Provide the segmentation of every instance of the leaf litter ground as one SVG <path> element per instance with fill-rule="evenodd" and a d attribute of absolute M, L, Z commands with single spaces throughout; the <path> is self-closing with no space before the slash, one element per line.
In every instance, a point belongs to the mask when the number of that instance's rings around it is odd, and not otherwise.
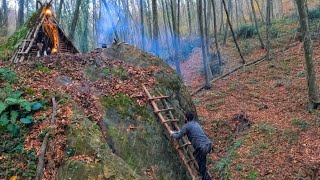
<path fill-rule="evenodd" d="M 207 91 L 203 91 L 193 97 L 199 115 L 203 121 L 205 130 L 215 143 L 215 152 L 210 155 L 209 168 L 215 178 L 222 177 L 233 179 L 246 179 L 250 178 L 269 179 L 297 179 L 301 178 L 316 179 L 320 177 L 320 111 L 307 112 L 307 90 L 306 75 L 304 71 L 304 59 L 303 44 L 296 42 L 293 47 L 275 54 L 273 61 L 265 61 L 257 65 L 246 67 L 227 77 L 217 81 L 213 84 L 213 88 Z M 182 66 L 182 72 L 191 91 L 202 85 L 204 81 L 200 74 L 202 65 L 200 51 L 190 56 L 190 61 L 186 61 Z M 242 112 L 246 112 L 253 125 L 249 130 L 240 134 L 235 134 L 236 124 L 234 120 L 236 114 Z M 320 72 L 320 41 L 314 41 L 314 57 L 316 72 Z M 234 52 L 229 49 L 227 56 L 230 62 L 225 72 L 237 66 L 239 61 Z M 245 59 L 260 59 L 265 52 L 256 48 L 251 54 L 247 55 Z M 317 73 L 318 84 L 320 83 L 319 78 L 320 73 Z M 234 148 L 237 143 L 241 145 Z"/>
<path fill-rule="evenodd" d="M 24 65 L 18 65 L 15 70 L 20 81 L 19 84 L 27 93 L 24 98 L 29 99 L 48 99 L 47 108 L 35 114 L 35 119 L 43 119 L 35 122 L 25 139 L 24 146 L 26 150 L 34 149 L 37 155 L 39 154 L 43 136 L 49 129 L 53 129 L 45 157 L 47 162 L 44 168 L 44 172 L 43 179 L 55 179 L 57 169 L 65 157 L 66 133 L 65 129 L 70 121 L 73 113 L 72 110 L 74 105 L 73 100 L 76 104 L 80 105 L 86 116 L 97 122 L 102 119 L 101 112 L 101 104 L 98 97 L 105 96 L 112 96 L 120 93 L 136 99 L 137 104 L 144 106 L 147 102 L 147 98 L 143 93 L 142 84 L 147 84 L 147 86 L 152 86 L 157 83 L 151 72 L 161 69 L 159 67 L 137 68 L 117 60 L 111 60 L 101 55 L 101 50 L 97 50 L 88 54 L 82 55 L 77 55 L 61 54 L 54 56 L 49 56 L 31 61 L 27 61 Z M 53 95 L 59 100 L 58 112 L 53 127 L 49 127 L 49 122 L 51 117 L 52 109 L 50 100 Z M 94 161 L 94 157 L 88 157 L 84 155 L 72 158 L 87 162 Z M 1 67 L 6 66 L 1 63 Z"/>

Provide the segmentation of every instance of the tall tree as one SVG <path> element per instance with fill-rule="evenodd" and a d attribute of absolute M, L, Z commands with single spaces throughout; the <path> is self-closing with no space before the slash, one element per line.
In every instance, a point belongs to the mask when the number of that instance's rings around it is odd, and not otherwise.
<path fill-rule="evenodd" d="M 89 0 L 84 0 L 82 3 L 81 10 L 82 8 L 83 20 L 82 18 L 83 23 L 83 27 L 80 44 L 80 49 L 81 47 L 82 52 L 88 52 L 88 48 L 89 44 L 88 40 L 89 30 L 89 26 L 88 22 L 89 18 Z"/>
<path fill-rule="evenodd" d="M 17 24 L 16 23 L 17 29 L 21 27 L 23 25 L 24 21 L 24 9 L 25 1 L 23 0 L 19 0 L 18 6 L 19 5 L 18 15 Z"/>
<path fill-rule="evenodd" d="M 71 25 L 69 33 L 70 38 L 73 39 L 74 39 L 74 36 L 78 20 L 79 16 L 81 1 L 82 0 L 77 0 L 76 2 L 74 14 Z"/>
<path fill-rule="evenodd" d="M 188 20 L 189 34 L 188 36 L 190 37 L 192 32 L 191 15 L 190 1 L 188 0 L 186 0 L 187 6 L 187 12 Z"/>
<path fill-rule="evenodd" d="M 261 10 L 258 0 L 255 0 L 255 1 L 257 5 L 258 10 L 260 14 L 262 23 L 266 22 L 265 21 L 265 19 L 262 11 Z"/>
<path fill-rule="evenodd" d="M 222 60 L 219 46 L 217 32 L 217 27 L 216 8 L 215 0 L 211 0 L 212 2 L 213 13 L 214 27 L 214 31 L 215 43 L 216 49 L 218 56 L 219 64 L 221 67 L 222 63 Z"/>
<path fill-rule="evenodd" d="M 203 16 L 204 18 L 203 11 L 203 4 L 202 0 L 197 0 L 198 7 L 197 9 L 198 17 L 199 29 L 201 42 L 202 50 L 203 62 L 204 66 L 205 80 L 205 88 L 207 89 L 211 88 L 211 85 L 209 75 L 209 66 L 207 60 L 207 49 L 205 43 L 205 35 L 203 21 Z"/>
<path fill-rule="evenodd" d="M 179 76 L 182 77 L 181 69 L 180 67 L 179 50 L 178 44 L 179 38 L 178 40 L 179 36 L 177 25 L 178 24 L 176 18 L 177 20 L 176 8 L 177 5 L 175 0 L 171 0 L 171 4 L 172 22 L 173 38 L 172 39 L 175 51 L 174 54 L 174 58 L 176 67 L 176 71 Z"/>
<path fill-rule="evenodd" d="M 143 0 L 140 0 L 140 15 L 141 31 L 141 35 L 142 49 L 145 49 L 145 37 L 144 22 L 144 11 Z"/>
<path fill-rule="evenodd" d="M 62 9 L 63 8 L 64 0 L 60 0 L 59 5 L 59 7 L 57 13 L 57 18 L 56 18 L 58 22 L 60 21 Z"/>
<path fill-rule="evenodd" d="M 225 11 L 227 17 L 227 21 L 229 25 L 232 35 L 234 42 L 241 58 L 241 63 L 244 64 L 245 64 L 245 60 L 242 54 L 239 46 L 236 39 L 235 34 L 233 30 L 232 24 L 230 19 L 228 11 L 226 5 L 225 0 L 222 0 L 222 1 Z"/>
<path fill-rule="evenodd" d="M 319 101 L 318 88 L 316 80 L 315 71 L 313 60 L 313 50 L 311 36 L 309 30 L 309 25 L 307 11 L 307 2 L 304 0 L 296 0 L 299 15 L 300 19 L 299 20 L 303 38 L 305 57 L 307 76 L 309 100 L 308 109 L 311 110 L 317 108 Z"/>
<path fill-rule="evenodd" d="M 159 34 L 158 19 L 157 0 L 152 0 L 152 4 L 153 20 L 153 50 L 155 51 L 156 55 L 159 55 Z"/>
<path fill-rule="evenodd" d="M 2 0 L 2 20 L 1 24 L 3 28 L 3 35 L 7 35 L 8 27 L 8 11 L 7 0 Z"/>
<path fill-rule="evenodd" d="M 271 8 L 272 0 L 267 0 L 267 3 L 266 10 L 267 8 L 266 12 L 267 10 L 266 15 L 266 28 L 267 44 L 267 59 L 270 60 L 270 50 L 271 52 L 270 45 L 270 37 L 271 21 Z"/>
<path fill-rule="evenodd" d="M 259 28 L 257 20 L 256 13 L 253 0 L 250 0 L 251 4 L 253 17 L 256 29 L 258 36 L 261 46 L 262 49 L 265 49 L 265 45 L 264 44 L 261 36 L 259 30 Z"/>

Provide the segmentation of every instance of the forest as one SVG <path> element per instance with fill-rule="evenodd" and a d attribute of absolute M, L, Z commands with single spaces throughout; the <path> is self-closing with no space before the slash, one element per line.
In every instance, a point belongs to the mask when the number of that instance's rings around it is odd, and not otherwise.
<path fill-rule="evenodd" d="M 320 63 L 320 2 L 316 0 L 0 0 L 0 179 L 14 180 L 19 179 L 174 179 L 208 179 L 203 176 L 197 149 L 188 135 L 180 139 L 173 138 L 172 133 L 185 127 L 185 112 L 195 112 L 195 119 L 201 126 L 206 136 L 213 142 L 212 152 L 206 154 L 206 170 L 212 179 L 306 179 L 315 180 L 320 178 L 320 97 L 319 93 Z"/>

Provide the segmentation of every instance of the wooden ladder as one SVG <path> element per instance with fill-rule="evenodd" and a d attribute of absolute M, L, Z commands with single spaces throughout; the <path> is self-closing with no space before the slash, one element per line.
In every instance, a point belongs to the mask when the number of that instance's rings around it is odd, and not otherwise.
<path fill-rule="evenodd" d="M 154 112 L 169 133 L 172 130 L 180 130 L 180 129 L 177 123 L 180 120 L 175 118 L 172 112 L 174 108 L 168 106 L 167 100 L 170 96 L 164 96 L 160 94 L 160 96 L 155 97 L 151 95 L 147 88 L 143 85 L 143 88 L 148 97 L 148 99 L 150 102 L 154 110 Z M 188 139 L 184 137 L 180 140 L 179 141 L 173 138 L 173 143 L 174 147 L 177 151 L 185 166 L 188 171 L 189 175 L 191 176 L 192 180 L 197 180 L 202 178 L 198 175 L 198 165 L 191 151 L 191 147 L 192 145 Z M 166 107 L 163 109 L 159 109 L 157 102 L 158 102 L 161 101 L 163 107 Z"/>
<path fill-rule="evenodd" d="M 10 60 L 12 64 L 13 63 L 18 63 L 23 62 L 26 57 L 28 56 L 29 52 L 34 44 L 37 36 L 37 34 L 42 25 L 44 21 L 44 18 L 42 14 L 40 17 L 41 18 L 42 18 L 38 25 L 37 26 L 32 28 L 28 33 L 26 37 L 19 46 L 17 50 Z"/>

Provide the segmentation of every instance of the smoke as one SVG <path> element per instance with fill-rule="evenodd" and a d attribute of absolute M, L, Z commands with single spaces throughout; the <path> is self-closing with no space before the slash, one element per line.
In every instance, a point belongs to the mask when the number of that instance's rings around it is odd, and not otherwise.
<path fill-rule="evenodd" d="M 119 5 L 113 2 L 102 0 L 106 2 L 110 13 L 107 10 L 104 3 L 101 4 L 100 17 L 96 25 L 97 33 L 97 38 L 98 46 L 100 47 L 104 44 L 111 46 L 114 38 L 118 35 L 120 41 L 126 42 L 137 47 L 155 55 L 157 51 L 157 56 L 163 59 L 170 64 L 174 64 L 174 44 L 173 42 L 174 34 L 170 32 L 168 23 L 165 27 L 164 22 L 164 17 L 166 18 L 166 22 L 168 22 L 167 16 L 163 16 L 160 5 L 158 8 L 158 16 L 159 32 L 158 39 L 159 47 L 158 51 L 155 48 L 155 41 L 153 40 L 152 33 L 153 24 L 152 19 L 152 13 L 151 8 L 144 8 L 144 37 L 145 42 L 144 47 L 142 41 L 142 27 L 139 9 L 142 7 L 137 7 L 137 4 L 130 4 L 129 7 L 131 13 L 128 13 L 128 10 L 123 7 L 128 7 L 125 5 Z M 198 37 L 193 38 L 189 37 L 187 38 L 181 38 L 180 42 L 179 51 L 179 59 L 187 59 L 190 53 L 192 53 L 193 48 L 200 46 L 199 39 Z M 149 7 L 145 4 L 144 6 Z"/>

